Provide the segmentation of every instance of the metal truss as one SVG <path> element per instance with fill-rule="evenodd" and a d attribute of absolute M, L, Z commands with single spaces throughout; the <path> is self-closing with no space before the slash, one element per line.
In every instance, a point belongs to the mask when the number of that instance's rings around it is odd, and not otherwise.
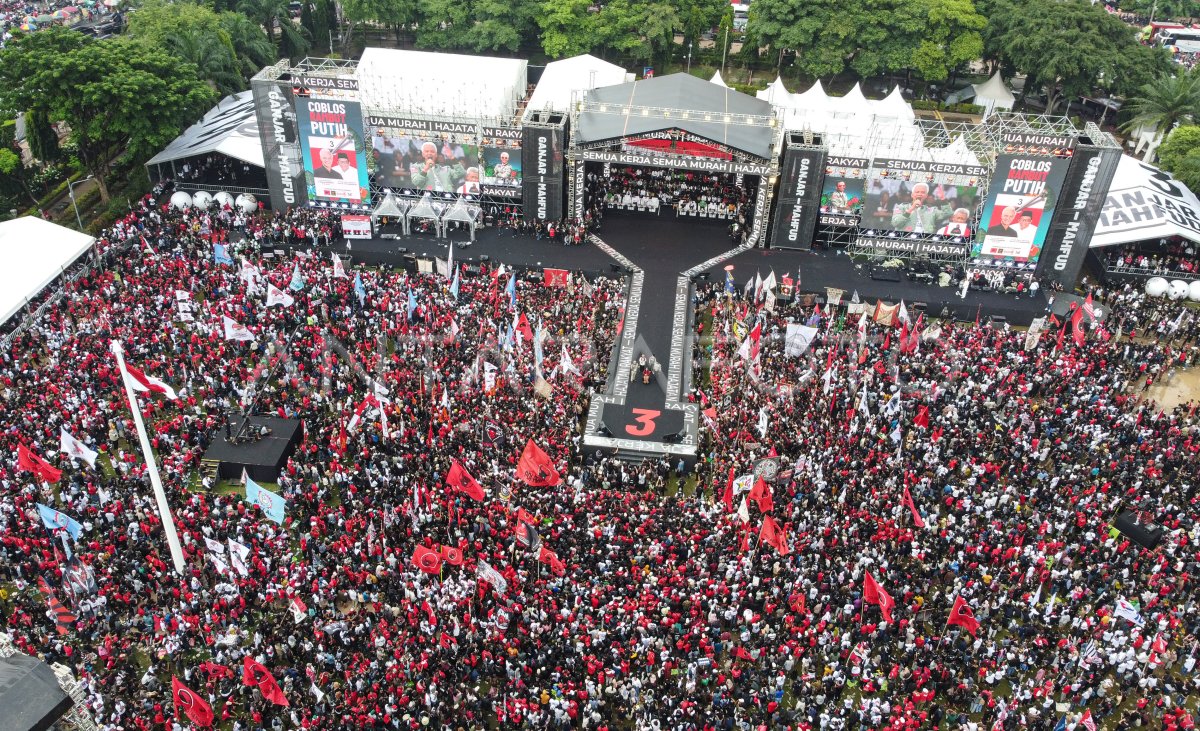
<path fill-rule="evenodd" d="M 778 112 L 768 115 L 753 115 L 703 111 L 653 106 L 628 105 L 590 101 L 585 98 L 580 98 L 577 92 L 572 108 L 572 116 L 576 118 L 579 113 L 589 112 L 660 118 L 675 121 L 699 121 L 748 126 L 774 128 L 781 128 L 784 124 Z"/>
<path fill-rule="evenodd" d="M 337 72 L 349 71 L 352 75 L 356 70 L 358 65 L 358 60 L 306 57 L 295 66 L 292 70 L 296 72 L 321 75 L 345 75 Z"/>

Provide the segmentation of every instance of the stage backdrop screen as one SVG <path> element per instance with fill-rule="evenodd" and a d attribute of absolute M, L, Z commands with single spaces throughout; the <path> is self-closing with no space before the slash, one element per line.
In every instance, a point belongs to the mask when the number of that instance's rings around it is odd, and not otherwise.
<path fill-rule="evenodd" d="M 860 228 L 920 234 L 969 237 L 972 232 L 972 219 L 977 201 L 977 187 L 954 183 L 963 176 L 934 175 L 920 175 L 920 179 L 905 179 L 901 176 L 874 177 L 866 181 Z"/>
<path fill-rule="evenodd" d="M 359 102 L 327 99 L 298 98 L 296 102 L 304 170 L 310 200 L 353 204 L 359 206 L 369 205 L 368 173 L 361 110 Z"/>
<path fill-rule="evenodd" d="M 480 167 L 478 147 L 473 144 L 464 144 L 446 136 L 438 137 L 387 136 L 378 130 L 371 140 L 376 163 L 376 182 L 380 187 L 479 195 L 482 187 L 482 172 Z"/>
<path fill-rule="evenodd" d="M 1001 154 L 997 159 L 996 169 L 971 255 L 985 261 L 1008 261 L 1034 264 L 1039 259 L 1070 163 L 1069 159 L 1047 156 Z"/>
<path fill-rule="evenodd" d="M 521 149 L 519 145 L 500 147 L 489 146 L 481 148 L 480 162 L 482 170 L 484 187 L 489 194 L 517 197 L 521 195 L 522 170 Z"/>

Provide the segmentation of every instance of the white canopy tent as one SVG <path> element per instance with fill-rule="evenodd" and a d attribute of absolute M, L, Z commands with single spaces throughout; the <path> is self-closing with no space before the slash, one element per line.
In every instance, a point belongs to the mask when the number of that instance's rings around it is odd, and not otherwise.
<path fill-rule="evenodd" d="M 868 100 L 858 84 L 843 97 L 829 96 L 818 80 L 805 92 L 793 94 L 788 92 L 778 77 L 767 89 L 757 92 L 757 98 L 770 101 L 782 110 L 785 128 L 794 131 L 810 131 L 821 134 L 832 155 L 864 158 L 887 157 L 977 165 L 978 159 L 961 139 L 943 148 L 930 148 L 919 127 L 914 122 L 917 116 L 897 87 L 883 100 Z"/>
<path fill-rule="evenodd" d="M 93 245 L 94 238 L 36 217 L 28 216 L 0 223 L 0 257 L 6 264 L 0 271 L 0 323 L 6 322 L 56 278 L 60 276 Z"/>
<path fill-rule="evenodd" d="M 430 193 L 426 192 L 420 200 L 410 206 L 406 213 L 407 230 L 411 232 L 412 221 L 415 219 L 432 220 L 435 224 L 437 238 L 442 237 L 441 216 L 443 205 L 433 200 Z"/>
<path fill-rule="evenodd" d="M 471 243 L 476 240 L 476 229 L 482 219 L 482 209 L 477 205 L 468 204 L 464 197 L 460 197 L 442 216 L 442 226 L 448 237 L 448 222 L 458 222 L 466 224 L 469 228 Z"/>
<path fill-rule="evenodd" d="M 718 85 L 727 88 L 727 85 L 724 81 L 719 70 L 714 73 L 714 74 L 710 81 L 710 82 Z"/>
<path fill-rule="evenodd" d="M 495 123 L 511 123 L 526 92 L 528 62 L 524 60 L 368 47 L 364 51 L 356 70 L 360 99 L 366 109 L 384 115 L 403 109 L 405 115 L 445 117 L 467 120 L 489 120 Z"/>
<path fill-rule="evenodd" d="M 536 112 L 547 111 L 568 112 L 575 93 L 602 87 L 626 83 L 634 80 L 635 76 L 627 72 L 624 68 L 587 54 L 548 63 L 526 106 L 525 114 L 526 118 Z"/>
<path fill-rule="evenodd" d="M 983 107 L 983 117 L 987 119 L 994 111 L 1011 110 L 1015 102 L 1015 97 L 1007 87 L 998 71 L 984 83 L 970 85 L 951 94 L 946 101 L 951 104 L 971 100 L 977 105 Z"/>
<path fill-rule="evenodd" d="M 218 153 L 260 168 L 264 168 L 264 159 L 259 127 L 253 105 L 252 92 L 246 91 L 225 97 L 196 123 L 187 129 L 164 149 L 148 161 L 146 165 L 166 165 L 175 161 L 213 153 Z"/>
<path fill-rule="evenodd" d="M 1109 189 L 1099 222 L 1090 242 L 1092 248 L 1117 245 L 1139 241 L 1179 236 L 1193 242 L 1200 243 L 1200 201 L 1192 191 L 1168 174 L 1129 155 L 1123 155 Z"/>
<path fill-rule="evenodd" d="M 383 217 L 399 219 L 405 234 L 409 233 L 408 229 L 406 212 L 408 208 L 408 203 L 397 198 L 389 189 L 384 197 L 371 213 L 372 219 L 375 221 Z"/>

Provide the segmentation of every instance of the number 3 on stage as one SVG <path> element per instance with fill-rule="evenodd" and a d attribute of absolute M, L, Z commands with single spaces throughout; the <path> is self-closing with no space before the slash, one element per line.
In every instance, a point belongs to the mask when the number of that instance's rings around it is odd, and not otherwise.
<path fill-rule="evenodd" d="M 629 435 L 636 436 L 646 436 L 652 433 L 655 428 L 655 419 L 661 414 L 660 410 L 635 408 L 631 411 L 637 417 L 633 420 L 641 426 L 626 425 L 625 430 Z"/>

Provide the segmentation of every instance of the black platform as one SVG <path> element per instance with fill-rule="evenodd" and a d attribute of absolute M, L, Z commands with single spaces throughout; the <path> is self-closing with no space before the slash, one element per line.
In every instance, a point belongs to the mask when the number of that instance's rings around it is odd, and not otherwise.
<path fill-rule="evenodd" d="M 256 434 L 261 426 L 265 426 L 271 431 L 267 436 L 256 441 L 249 439 L 234 444 L 227 440 L 223 428 L 216 434 L 214 440 L 205 455 L 205 459 L 220 461 L 218 476 L 224 479 L 239 478 L 244 468 L 251 478 L 258 482 L 277 482 L 284 465 L 301 441 L 303 433 L 301 421 L 264 416 L 251 416 L 245 435 Z M 242 421 L 240 416 L 233 421 L 232 430 L 235 435 Z"/>

